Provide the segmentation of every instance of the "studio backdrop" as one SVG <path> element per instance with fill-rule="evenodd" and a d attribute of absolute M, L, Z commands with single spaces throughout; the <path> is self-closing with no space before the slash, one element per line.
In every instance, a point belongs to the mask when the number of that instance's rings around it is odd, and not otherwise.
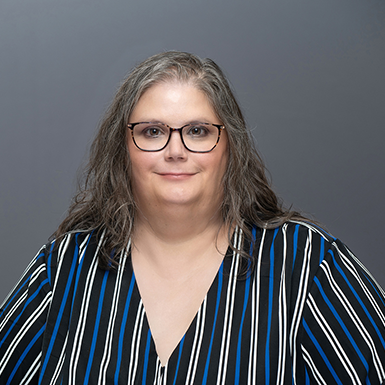
<path fill-rule="evenodd" d="M 183 50 L 214 59 L 225 71 L 231 82 L 256 141 L 270 172 L 275 190 L 288 206 L 292 205 L 325 225 L 329 232 L 346 243 L 370 270 L 378 281 L 385 287 L 385 228 L 384 224 L 385 160 L 385 2 L 381 0 L 256 0 L 252 1 L 214 0 L 34 0 L 0 0 L 0 177 L 1 243 L 0 302 L 6 295 L 37 251 L 49 238 L 63 218 L 76 188 L 76 176 L 80 167 L 84 166 L 90 144 L 100 120 L 121 80 L 133 66 L 152 54 L 167 50 Z"/>

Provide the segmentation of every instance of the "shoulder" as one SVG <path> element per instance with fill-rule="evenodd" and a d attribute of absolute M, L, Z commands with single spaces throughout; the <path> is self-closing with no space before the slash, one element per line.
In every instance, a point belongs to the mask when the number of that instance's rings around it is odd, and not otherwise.
<path fill-rule="evenodd" d="M 332 245 L 338 240 L 323 229 L 313 223 L 302 221 L 289 221 L 277 227 L 266 229 L 255 227 L 252 229 L 254 241 L 250 251 L 256 259 L 266 258 L 273 259 L 279 265 L 285 266 L 292 265 L 293 271 L 301 268 L 302 264 L 310 264 L 312 269 L 317 268 L 324 258 L 325 251 L 332 247 Z"/>
<path fill-rule="evenodd" d="M 95 231 L 73 230 L 75 231 L 70 231 L 62 235 L 61 237 L 52 239 L 51 241 L 44 246 L 47 254 L 52 256 L 55 260 L 59 261 L 64 258 L 68 258 L 68 255 L 75 251 L 77 252 L 84 253 L 87 249 L 90 246 L 103 243 L 104 234 L 101 235 Z"/>
<path fill-rule="evenodd" d="M 303 239 L 307 244 L 302 246 L 304 253 L 299 252 L 303 257 L 301 265 L 293 263 L 293 281 L 299 282 L 303 289 L 294 290 L 295 284 L 291 287 L 295 294 L 295 305 L 299 310 L 297 318 L 299 327 L 297 335 L 298 347 L 309 372 L 317 381 L 349 383 L 354 379 L 365 382 L 365 378 L 370 378 L 370 383 L 382 383 L 385 378 L 385 299 L 384 292 L 361 262 L 343 242 L 316 226 L 305 222 L 294 222 L 287 227 L 293 226 L 308 235 Z"/>
<path fill-rule="evenodd" d="M 290 220 L 277 227 L 268 229 L 267 232 L 272 233 L 276 236 L 276 235 L 281 234 L 284 236 L 301 241 L 313 241 L 321 239 L 329 244 L 331 244 L 337 240 L 334 236 L 321 227 L 309 221 Z M 290 240 L 290 238 L 287 239 Z"/>
<path fill-rule="evenodd" d="M 278 227 L 271 229 L 254 228 L 254 241 L 250 247 L 250 252 L 253 256 L 256 272 L 274 279 L 279 285 L 284 285 L 289 290 L 294 301 L 300 296 L 304 301 L 312 292 L 324 298 L 342 292 L 359 302 L 364 298 L 374 298 L 384 306 L 384 292 L 363 264 L 343 242 L 318 226 L 308 222 L 300 221 L 289 221 Z"/>
<path fill-rule="evenodd" d="M 299 237 L 302 243 L 306 242 L 309 246 L 314 247 L 319 254 L 318 268 L 316 274 L 321 275 L 334 271 L 338 272 L 339 279 L 348 280 L 348 276 L 353 280 L 361 284 L 365 281 L 371 286 L 373 285 L 378 286 L 371 274 L 345 243 L 318 226 L 309 222 L 299 221 L 292 221 L 287 223 L 288 229 L 294 227 L 298 233 L 304 233 L 306 237 Z M 379 288 L 382 293 L 383 289 Z"/>
<path fill-rule="evenodd" d="M 256 265 L 255 275 L 271 289 L 273 301 L 275 297 L 278 305 L 283 297 L 280 293 L 286 293 L 285 308 L 289 315 L 290 333 L 290 342 L 293 349 L 293 365 L 298 376 L 309 377 L 316 383 L 364 383 L 366 378 L 370 378 L 370 383 L 382 383 L 385 378 L 385 297 L 384 292 L 361 262 L 344 243 L 316 225 L 302 221 L 291 221 L 271 230 L 254 228 L 255 242 L 254 256 Z"/>
<path fill-rule="evenodd" d="M 256 250 L 253 250 L 254 258 L 259 251 L 259 257 L 265 257 L 274 258 L 277 263 L 282 262 L 282 266 L 290 264 L 293 276 L 306 269 L 309 279 L 313 279 L 315 276 L 325 274 L 329 271 L 338 271 L 341 279 L 348 276 L 344 273 L 345 269 L 349 275 L 354 275 L 356 280 L 362 279 L 369 282 L 377 286 L 373 278 L 364 265 L 343 242 L 319 226 L 313 223 L 304 221 L 289 221 L 278 227 L 270 229 L 266 229 L 255 228 L 254 231 Z"/>
<path fill-rule="evenodd" d="M 53 288 L 57 284 L 59 277 L 63 280 L 66 280 L 78 266 L 87 265 L 91 265 L 95 259 L 97 262 L 98 254 L 104 241 L 103 234 L 99 234 L 95 231 L 82 231 L 77 230 L 68 232 L 59 238 L 52 240 L 44 246 L 46 264 L 48 276 Z"/>

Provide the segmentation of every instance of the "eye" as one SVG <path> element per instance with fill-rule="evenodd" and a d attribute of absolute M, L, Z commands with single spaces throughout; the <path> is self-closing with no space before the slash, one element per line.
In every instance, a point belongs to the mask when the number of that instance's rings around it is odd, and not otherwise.
<path fill-rule="evenodd" d="M 201 138 L 208 135 L 209 134 L 209 130 L 205 126 L 201 125 L 190 125 L 187 131 L 187 135 L 188 135 L 195 138 Z"/>
<path fill-rule="evenodd" d="M 164 137 L 162 136 L 166 135 L 166 128 L 158 125 L 150 125 L 152 126 L 147 126 L 142 129 L 142 131 L 141 131 L 143 136 L 150 139 Z"/>

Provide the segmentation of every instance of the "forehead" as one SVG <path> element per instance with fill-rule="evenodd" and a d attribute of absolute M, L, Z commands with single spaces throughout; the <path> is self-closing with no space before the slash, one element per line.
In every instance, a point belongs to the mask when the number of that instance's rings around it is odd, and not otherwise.
<path fill-rule="evenodd" d="M 189 120 L 203 120 L 213 123 L 220 123 L 209 99 L 204 92 L 191 82 L 182 82 L 174 80 L 165 82 L 156 83 L 149 88 L 141 95 L 130 116 L 130 122 L 138 121 L 159 120 L 165 123 L 174 125 L 171 121 L 184 123 Z"/>

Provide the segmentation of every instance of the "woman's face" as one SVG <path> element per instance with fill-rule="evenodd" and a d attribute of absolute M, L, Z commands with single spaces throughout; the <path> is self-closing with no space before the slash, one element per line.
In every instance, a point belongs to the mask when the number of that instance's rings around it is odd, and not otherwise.
<path fill-rule="evenodd" d="M 128 146 L 132 167 L 132 186 L 135 199 L 140 209 L 145 212 L 152 209 L 156 209 L 163 205 L 174 207 L 183 205 L 187 207 L 207 209 L 209 213 L 217 210 L 223 198 L 222 179 L 227 166 L 228 157 L 227 134 L 223 129 L 218 145 L 211 152 L 205 153 L 194 153 L 187 150 L 182 143 L 179 132 L 173 132 L 168 144 L 163 150 L 156 152 L 148 152 L 142 151 L 135 146 L 130 133 L 128 133 Z M 130 117 L 130 123 L 145 122 L 160 122 L 177 129 L 189 123 L 203 122 L 208 123 L 221 124 L 204 93 L 197 88 L 189 84 L 174 81 L 154 85 L 141 96 Z"/>

